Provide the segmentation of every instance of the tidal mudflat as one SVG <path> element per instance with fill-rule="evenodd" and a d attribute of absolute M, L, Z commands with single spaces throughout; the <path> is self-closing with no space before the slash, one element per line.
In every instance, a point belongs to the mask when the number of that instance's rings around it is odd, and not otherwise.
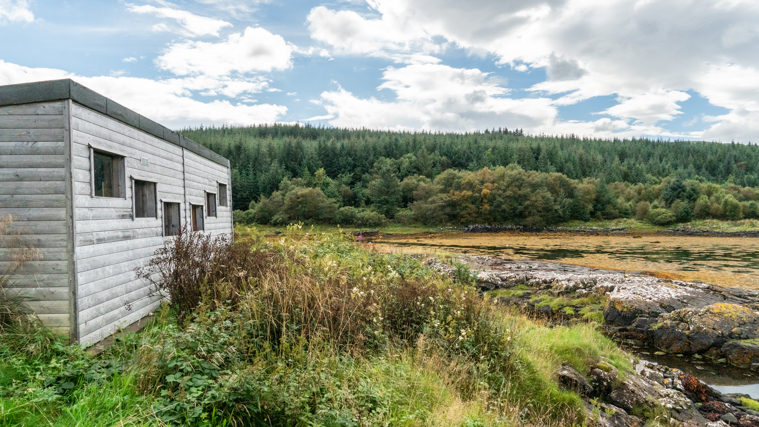
<path fill-rule="evenodd" d="M 542 260 L 596 268 L 639 272 L 665 279 L 702 282 L 711 284 L 748 289 L 759 289 L 759 238 L 647 235 L 603 235 L 560 233 L 529 233 L 510 232 L 488 234 L 470 233 L 393 236 L 383 236 L 372 243 L 377 250 L 405 253 L 460 253 L 474 255 L 486 255 L 512 259 Z"/>

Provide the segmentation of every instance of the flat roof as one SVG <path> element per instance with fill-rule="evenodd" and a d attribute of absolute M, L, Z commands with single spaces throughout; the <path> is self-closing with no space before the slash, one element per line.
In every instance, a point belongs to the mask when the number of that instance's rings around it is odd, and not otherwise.
<path fill-rule="evenodd" d="M 0 86 L 0 106 L 14 105 L 54 101 L 70 99 L 80 104 L 147 133 L 188 150 L 198 155 L 227 167 L 231 167 L 229 160 L 207 148 L 161 125 L 70 79 L 47 81 Z"/>

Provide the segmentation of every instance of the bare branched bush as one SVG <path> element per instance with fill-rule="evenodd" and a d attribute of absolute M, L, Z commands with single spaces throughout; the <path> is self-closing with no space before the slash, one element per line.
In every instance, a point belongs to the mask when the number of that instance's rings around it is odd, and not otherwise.
<path fill-rule="evenodd" d="M 206 296 L 209 301 L 224 301 L 230 304 L 236 304 L 245 289 L 250 278 L 258 276 L 270 264 L 270 254 L 250 251 L 250 246 L 242 243 L 232 243 L 227 235 L 212 236 L 207 234 L 189 231 L 184 226 L 178 235 L 159 249 L 147 265 L 136 270 L 138 276 L 152 285 L 156 292 L 168 297 L 178 316 L 182 321 L 197 307 Z"/>

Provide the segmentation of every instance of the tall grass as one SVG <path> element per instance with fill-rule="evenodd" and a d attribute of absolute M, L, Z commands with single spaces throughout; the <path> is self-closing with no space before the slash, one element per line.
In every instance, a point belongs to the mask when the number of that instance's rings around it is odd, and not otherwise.
<path fill-rule="evenodd" d="M 40 258 L 40 251 L 25 243 L 22 238 L 22 234 L 13 229 L 13 220 L 11 216 L 0 217 L 0 263 L 0 332 L 5 332 L 7 328 L 14 326 L 18 327 L 23 326 L 31 312 L 24 304 L 23 299 L 19 293 L 11 289 L 11 285 L 15 279 L 14 274 L 27 262 Z"/>
<path fill-rule="evenodd" d="M 60 342 L 33 360 L 0 344 L 0 372 L 10 372 L 0 390 L 0 426 L 35 421 L 41 425 L 113 425 L 116 421 L 134 425 L 372 426 L 379 425 L 430 426 L 554 426 L 582 424 L 585 410 L 578 395 L 558 388 L 554 376 L 560 363 L 567 360 L 582 371 L 603 357 L 625 371 L 624 355 L 589 326 L 550 328 L 481 300 L 463 270 L 457 283 L 428 269 L 423 260 L 408 256 L 374 254 L 339 234 L 316 233 L 295 227 L 273 241 L 256 234 L 232 242 L 185 233 L 161 250 L 153 264 L 139 273 L 170 296 L 145 331 L 123 337 L 96 358 Z M 93 414 L 98 420 L 87 424 L 86 414 Z"/>

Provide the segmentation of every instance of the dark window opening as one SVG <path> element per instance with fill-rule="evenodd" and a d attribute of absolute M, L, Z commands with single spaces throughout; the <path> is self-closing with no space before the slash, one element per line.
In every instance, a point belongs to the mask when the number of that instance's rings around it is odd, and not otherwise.
<path fill-rule="evenodd" d="M 202 205 L 191 205 L 192 227 L 193 231 L 204 231 L 203 207 Z"/>
<path fill-rule="evenodd" d="M 207 211 L 207 216 L 210 217 L 216 217 L 217 215 L 216 202 L 216 194 L 210 193 L 206 193 Z"/>
<path fill-rule="evenodd" d="M 134 180 L 134 195 L 135 217 L 138 218 L 157 218 L 156 193 L 156 183 L 137 180 Z"/>
<path fill-rule="evenodd" d="M 164 236 L 173 236 L 179 234 L 181 217 L 180 214 L 180 203 L 163 202 L 164 226 Z"/>
<path fill-rule="evenodd" d="M 219 183 L 218 186 L 219 202 L 219 206 L 226 207 L 228 206 L 227 199 L 227 185 L 225 184 Z"/>
<path fill-rule="evenodd" d="M 103 197 L 125 197 L 124 180 L 124 157 L 93 151 L 93 176 L 94 196 Z"/>

